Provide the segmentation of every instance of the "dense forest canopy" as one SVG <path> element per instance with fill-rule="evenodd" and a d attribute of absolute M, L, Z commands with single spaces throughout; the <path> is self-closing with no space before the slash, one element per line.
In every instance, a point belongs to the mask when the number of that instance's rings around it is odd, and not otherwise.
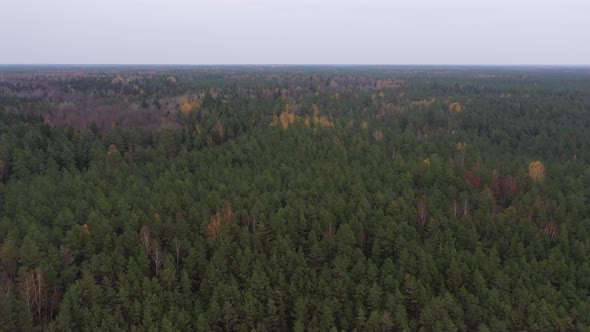
<path fill-rule="evenodd" d="M 590 326 L 590 68 L 541 67 L 249 66 L 218 67 L 196 66 L 35 67 L 3 66 L 0 73 L 0 330 L 36 329 L 54 331 L 130 330 L 134 331 L 219 330 L 373 331 L 378 330 L 585 330 Z"/>

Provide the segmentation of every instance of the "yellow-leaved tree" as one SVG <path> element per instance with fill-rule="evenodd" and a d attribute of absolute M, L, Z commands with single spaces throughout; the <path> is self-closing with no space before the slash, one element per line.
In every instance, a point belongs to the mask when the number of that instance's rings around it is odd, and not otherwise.
<path fill-rule="evenodd" d="M 531 179 L 536 182 L 541 181 L 544 179 L 545 175 L 545 167 L 542 162 L 538 161 L 534 161 L 530 163 L 529 162 L 529 167 L 528 174 Z"/>
<path fill-rule="evenodd" d="M 91 234 L 89 225 L 87 224 L 83 224 L 81 229 L 80 232 L 80 239 L 86 241 L 84 240 L 88 240 L 91 238 Z"/>
<path fill-rule="evenodd" d="M 454 113 L 458 113 L 462 112 L 462 105 L 458 102 L 454 102 L 450 104 L 448 110 L 449 108 L 449 112 Z"/>
<path fill-rule="evenodd" d="M 283 128 L 287 128 L 289 125 L 294 123 L 295 121 L 295 114 L 290 110 L 290 106 L 291 105 L 287 104 L 284 111 L 280 114 L 279 119 L 280 123 L 282 124 Z"/>
<path fill-rule="evenodd" d="M 309 115 L 305 117 L 304 123 L 306 126 L 310 126 L 313 122 L 314 125 L 318 125 L 324 127 L 331 127 L 333 126 L 333 122 L 328 119 L 327 117 L 323 116 L 320 115 L 319 109 L 317 105 L 313 103 L 312 108 L 312 117 L 309 116 Z"/>
<path fill-rule="evenodd" d="M 190 104 L 187 102 L 183 103 L 180 110 L 183 115 L 186 115 L 190 113 L 192 108 L 191 104 Z"/>
<path fill-rule="evenodd" d="M 110 154 L 118 151 L 117 146 L 114 144 L 110 144 L 107 150 L 107 153 Z"/>

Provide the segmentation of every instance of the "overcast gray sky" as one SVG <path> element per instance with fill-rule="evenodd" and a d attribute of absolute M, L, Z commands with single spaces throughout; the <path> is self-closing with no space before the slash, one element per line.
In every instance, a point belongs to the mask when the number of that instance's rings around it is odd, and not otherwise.
<path fill-rule="evenodd" d="M 0 0 L 0 63 L 7 64 L 318 64 L 540 64 L 590 65 L 590 0 L 288 0 Z"/>

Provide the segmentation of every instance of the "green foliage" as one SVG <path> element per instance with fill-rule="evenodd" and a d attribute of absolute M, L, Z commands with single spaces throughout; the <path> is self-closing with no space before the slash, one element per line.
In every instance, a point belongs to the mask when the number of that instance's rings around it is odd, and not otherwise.
<path fill-rule="evenodd" d="M 0 330 L 130 330 L 134 331 L 289 330 L 306 331 L 367 330 L 584 330 L 590 326 L 590 233 L 590 162 L 589 84 L 587 76 L 570 70 L 555 71 L 475 68 L 449 72 L 388 68 L 312 68 L 282 70 L 233 68 L 176 70 L 172 68 L 154 74 L 122 72 L 123 80 L 113 80 L 119 73 L 88 74 L 51 83 L 57 88 L 68 84 L 76 91 L 114 102 L 135 100 L 146 118 L 158 114 L 166 118 L 165 125 L 98 127 L 77 128 L 46 125 L 39 114 L 51 120 L 57 111 L 43 98 L 25 97 L 35 83 L 5 83 L 0 90 L 0 167 Z M 179 120 L 153 111 L 169 112 L 179 94 L 193 98 L 200 109 Z M 545 180 L 532 182 L 527 173 L 530 161 L 543 160 Z M 41 296 L 27 289 L 27 271 L 38 268 L 44 272 L 43 283 L 29 278 Z M 304 119 L 316 111 L 335 126 L 306 125 Z M 284 128 L 277 119 L 288 104 L 295 120 Z"/>

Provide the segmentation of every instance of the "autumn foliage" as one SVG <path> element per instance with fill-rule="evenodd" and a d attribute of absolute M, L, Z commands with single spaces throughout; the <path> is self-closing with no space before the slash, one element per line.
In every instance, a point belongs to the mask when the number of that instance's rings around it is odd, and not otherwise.
<path fill-rule="evenodd" d="M 83 224 L 80 231 L 80 237 L 82 240 L 86 240 L 91 238 L 91 235 L 90 228 L 88 224 Z"/>
<path fill-rule="evenodd" d="M 567 331 L 590 327 L 590 269 L 590 134 L 584 121 L 590 96 L 582 93 L 590 84 L 577 73 L 568 80 L 570 70 L 500 69 L 492 81 L 476 75 L 494 73 L 495 69 L 366 67 L 344 68 L 232 66 L 154 67 L 129 66 L 105 70 L 93 67 L 85 74 L 61 74 L 79 69 L 67 67 L 51 79 L 42 79 L 49 70 L 11 69 L 0 73 L 0 257 L 0 331 L 73 331 L 328 330 L 389 331 L 408 330 L 441 331 L 512 330 Z M 395 76 L 408 78 L 407 87 L 395 82 Z"/>
<path fill-rule="evenodd" d="M 320 115 L 317 105 L 313 104 L 312 107 L 312 116 L 307 115 L 304 120 L 304 124 L 307 126 L 311 126 L 312 124 L 316 126 L 327 127 L 333 127 L 334 125 L 332 121 L 331 121 L 325 116 Z M 279 115 L 278 119 L 282 126 L 285 128 L 296 122 L 295 121 L 302 118 L 298 116 L 291 110 L 290 105 L 287 105 L 284 111 Z"/>
<path fill-rule="evenodd" d="M 462 111 L 462 105 L 458 102 L 454 102 L 450 104 L 448 108 L 449 112 L 454 113 L 461 113 Z"/>
<path fill-rule="evenodd" d="M 494 170 L 492 173 L 492 178 L 490 186 L 494 197 L 496 201 L 503 202 L 505 203 L 512 199 L 518 192 L 519 187 L 517 178 L 511 176 L 503 177 L 499 175 L 498 171 Z"/>
<path fill-rule="evenodd" d="M 181 107 L 181 109 L 180 110 L 183 115 L 186 115 L 190 113 L 192 108 L 191 104 L 190 104 L 187 102 L 185 102 Z"/>
<path fill-rule="evenodd" d="M 289 105 L 287 105 L 284 110 L 279 116 L 279 121 L 283 127 L 283 128 L 287 128 L 290 125 L 294 123 L 296 118 L 295 114 L 291 111 Z"/>
<path fill-rule="evenodd" d="M 207 234 L 208 238 L 215 238 L 220 235 L 220 225 L 221 227 L 220 217 L 217 215 L 219 214 L 215 214 L 211 216 L 210 221 L 207 227 Z"/>
<path fill-rule="evenodd" d="M 459 151 L 463 150 L 467 147 L 467 143 L 465 142 L 458 142 L 456 145 L 456 149 Z"/>
<path fill-rule="evenodd" d="M 107 149 L 107 153 L 110 154 L 111 154 L 118 151 L 117 146 L 114 144 L 110 144 Z"/>
<path fill-rule="evenodd" d="M 210 220 L 207 227 L 207 238 L 214 238 L 218 237 L 221 233 L 221 229 L 222 225 L 227 224 L 233 220 L 234 214 L 232 208 L 228 204 L 222 212 L 218 211 L 214 214 L 210 216 Z"/>
<path fill-rule="evenodd" d="M 543 164 L 539 161 L 534 161 L 530 163 L 529 162 L 528 174 L 531 179 L 536 182 L 539 182 L 543 180 L 545 176 L 545 168 Z"/>
<path fill-rule="evenodd" d="M 410 102 L 410 106 L 417 107 L 425 107 L 430 106 L 436 102 L 436 98 L 430 98 L 432 99 L 414 101 Z"/>
<path fill-rule="evenodd" d="M 464 175 L 464 179 L 469 182 L 470 182 L 473 187 L 479 190 L 482 189 L 482 184 L 481 177 L 479 176 L 475 176 L 469 171 L 465 171 Z"/>
<path fill-rule="evenodd" d="M 321 116 L 318 108 L 316 104 L 313 104 L 312 108 L 312 112 L 313 116 L 312 117 L 312 121 L 314 125 L 319 125 L 323 127 L 329 127 L 333 126 L 333 123 L 324 116 Z M 310 121 L 308 119 L 310 117 L 306 118 L 306 123 L 307 125 Z"/>
<path fill-rule="evenodd" d="M 519 178 L 511 176 L 501 176 L 497 170 L 492 170 L 491 173 L 490 181 L 487 188 L 483 191 L 486 192 L 499 204 L 505 206 L 509 204 L 514 197 L 518 194 L 519 188 Z M 464 180 L 468 182 L 475 188 L 479 190 L 484 189 L 484 185 L 482 182 L 481 176 L 473 174 L 471 171 L 465 171 L 463 175 Z M 479 168 L 478 164 L 475 168 Z"/>

